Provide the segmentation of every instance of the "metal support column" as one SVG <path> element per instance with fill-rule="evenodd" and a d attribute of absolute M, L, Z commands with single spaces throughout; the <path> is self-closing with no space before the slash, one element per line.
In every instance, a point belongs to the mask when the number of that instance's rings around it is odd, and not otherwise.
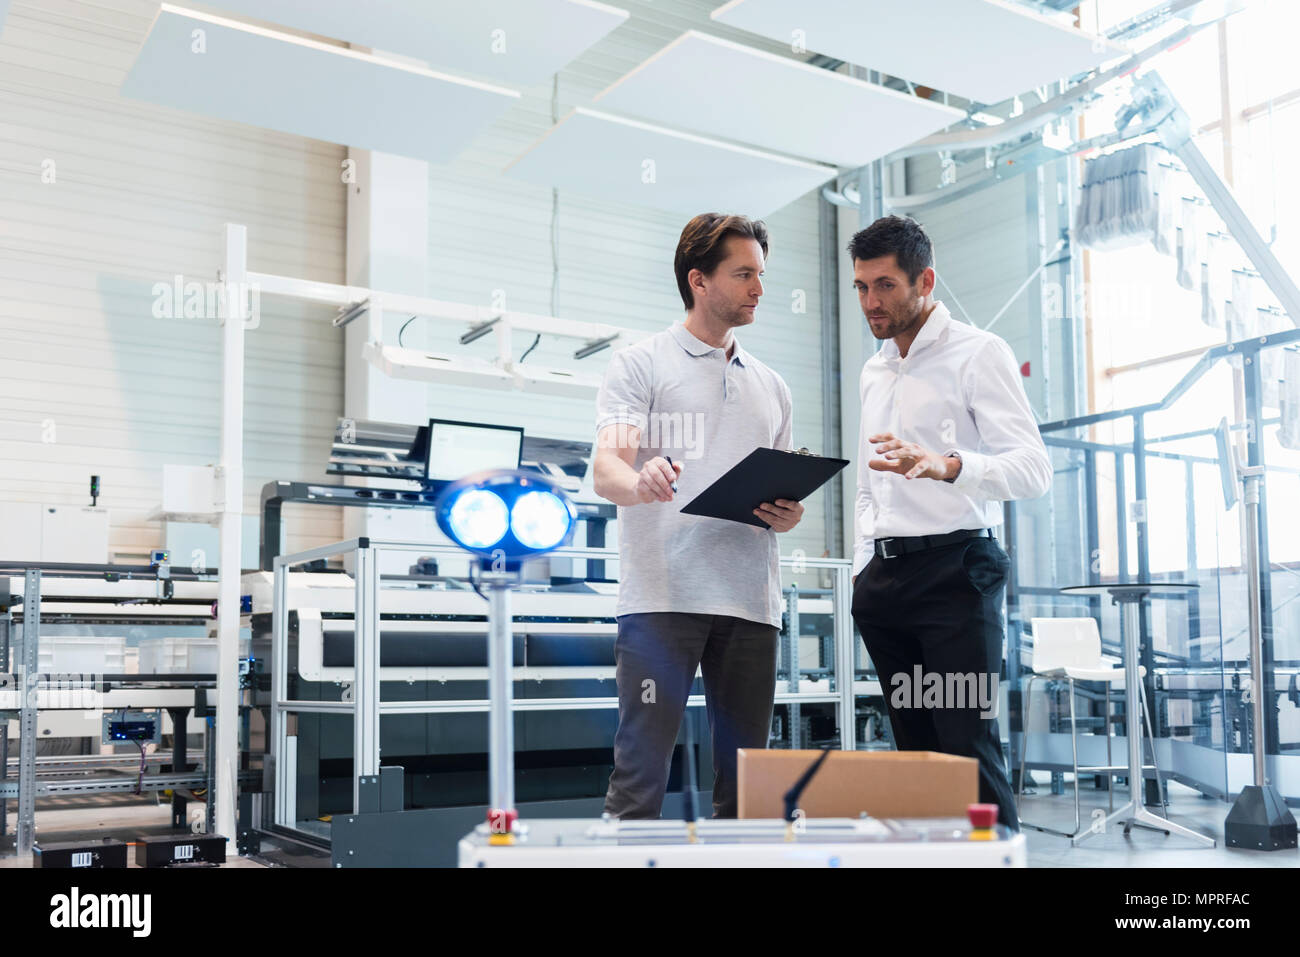
<path fill-rule="evenodd" d="M 360 783 L 362 777 L 378 776 L 380 764 L 380 683 L 379 679 L 380 649 L 378 591 L 379 557 L 366 539 L 362 539 L 355 553 L 356 559 L 355 569 L 357 588 L 357 600 L 354 615 L 355 624 L 354 647 L 355 676 L 354 691 L 354 762 L 353 771 L 354 811 L 360 811 Z"/>
<path fill-rule="evenodd" d="M 12 614 L 9 605 L 9 579 L 0 578 L 6 591 L 0 598 L 4 603 L 4 608 L 0 612 L 0 675 L 5 675 L 9 673 Z M 9 720 L 7 715 L 0 714 L 0 781 L 7 779 L 9 749 L 8 728 Z M 3 847 L 7 833 L 8 800 L 0 796 L 0 848 Z"/>
<path fill-rule="evenodd" d="M 173 707 L 167 709 L 172 721 L 173 729 L 172 773 L 178 775 L 189 772 L 187 753 L 187 725 L 189 706 Z M 173 789 L 171 823 L 172 829 L 188 829 L 186 811 L 188 802 L 180 789 Z"/>
<path fill-rule="evenodd" d="M 274 804 L 273 823 L 283 827 L 293 827 L 296 820 L 296 802 L 290 802 L 290 781 L 296 772 L 296 763 L 289 762 L 288 716 L 279 703 L 288 699 L 287 658 L 288 627 L 287 582 L 288 566 L 278 557 L 273 560 L 273 594 L 271 620 L 272 639 L 271 658 L 271 703 L 268 733 L 271 749 L 270 762 L 274 785 Z"/>
<path fill-rule="evenodd" d="M 488 647 L 489 682 L 489 743 L 490 761 L 489 776 L 490 802 L 489 815 L 496 811 L 505 812 L 506 817 L 496 819 L 505 823 L 499 829 L 501 833 L 509 833 L 510 814 L 515 810 L 514 783 L 514 749 L 512 691 L 513 644 L 510 582 L 505 575 L 489 582 L 489 624 Z"/>
<path fill-rule="evenodd" d="M 846 565 L 838 565 L 833 572 L 833 617 L 836 687 L 839 696 L 838 716 L 841 750 L 856 750 L 856 697 L 854 687 L 857 645 L 851 613 L 852 590 L 851 569 Z"/>
<path fill-rule="evenodd" d="M 228 840 L 228 853 L 235 853 L 237 790 L 236 767 L 238 752 L 238 648 L 241 623 L 240 591 L 242 562 L 241 531 L 243 500 L 244 344 L 246 323 L 252 318 L 244 301 L 247 290 L 247 239 L 245 227 L 227 223 L 224 230 L 225 257 L 221 277 L 225 290 L 222 320 L 222 374 L 219 463 L 216 470 L 214 505 L 218 512 L 220 544 L 217 620 L 217 679 L 216 696 L 215 789 L 206 796 L 216 807 L 217 832 Z"/>
<path fill-rule="evenodd" d="M 1189 460 L 1184 462 L 1185 478 L 1186 533 L 1187 541 L 1186 556 L 1187 572 L 1186 581 L 1196 581 L 1199 576 L 1197 546 L 1195 503 L 1195 463 Z M 1200 630 L 1200 613 L 1199 590 L 1192 590 L 1187 597 L 1188 646 L 1186 651 L 1190 661 L 1201 661 Z"/>
<path fill-rule="evenodd" d="M 787 613 L 787 658 L 786 662 L 787 676 L 787 690 L 791 693 L 798 693 L 799 689 L 800 664 L 799 657 L 799 628 L 798 591 L 797 586 L 791 585 L 786 591 Z M 788 706 L 790 746 L 792 750 L 802 749 L 803 744 L 801 705 L 796 702 L 790 702 Z"/>
<path fill-rule="evenodd" d="M 1147 478 L 1145 444 L 1145 419 L 1141 413 L 1133 415 L 1133 444 L 1135 483 L 1134 521 L 1136 526 L 1138 580 L 1145 582 L 1150 581 L 1150 567 Z M 1139 622 L 1140 662 L 1146 669 L 1143 686 L 1146 701 L 1150 703 L 1153 734 L 1161 724 L 1157 719 L 1157 704 L 1155 694 L 1155 672 L 1154 652 L 1150 621 L 1150 609 L 1145 602 L 1137 607 Z M 1158 805 L 1162 803 L 1159 780 L 1145 779 L 1145 800 L 1148 805 Z M 1135 714 L 1131 718 L 1135 723 L 1139 717 Z M 1133 731 L 1131 726 L 1128 733 L 1133 737 Z M 1152 749 L 1156 746 L 1153 738 Z"/>
<path fill-rule="evenodd" d="M 20 699 L 19 786 L 18 813 L 16 832 L 16 851 L 19 856 L 31 856 L 35 833 L 36 735 L 38 695 L 39 642 L 41 607 L 40 593 L 41 573 L 39 569 L 28 569 L 25 573 L 23 612 L 23 670 Z"/>
<path fill-rule="evenodd" d="M 1272 598 L 1266 479 L 1262 476 L 1258 482 L 1257 525 L 1258 533 L 1253 555 L 1259 569 L 1258 584 L 1261 682 L 1252 689 L 1256 695 L 1255 714 L 1259 715 L 1262 704 L 1262 724 L 1255 727 L 1255 733 L 1263 738 L 1264 754 L 1279 753 L 1279 721 L 1275 683 Z M 1263 410 L 1258 348 L 1249 351 L 1243 358 L 1243 369 L 1246 410 L 1246 433 L 1247 467 L 1262 469 L 1265 465 L 1262 437 Z M 1265 783 L 1261 776 L 1257 783 Z"/>

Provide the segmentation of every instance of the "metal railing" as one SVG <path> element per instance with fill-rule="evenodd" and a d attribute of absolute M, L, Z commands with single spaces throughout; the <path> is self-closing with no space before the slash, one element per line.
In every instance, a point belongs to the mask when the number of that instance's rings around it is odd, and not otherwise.
<path fill-rule="evenodd" d="M 442 714 L 490 711 L 489 699 L 409 701 L 383 701 L 380 692 L 380 571 L 383 555 L 406 552 L 437 558 L 468 558 L 467 553 L 451 545 L 383 541 L 355 538 L 275 558 L 273 572 L 271 745 L 275 788 L 274 819 L 277 826 L 295 828 L 296 747 L 287 730 L 290 714 L 345 714 L 353 717 L 353 811 L 360 809 L 360 779 L 378 774 L 380 764 L 380 716 L 387 714 Z M 315 560 L 352 555 L 355 595 L 352 700 L 316 701 L 288 698 L 289 570 Z M 836 704 L 843 750 L 855 749 L 854 636 L 851 618 L 850 560 L 808 557 L 782 557 L 781 566 L 831 571 L 834 659 L 831 690 L 826 693 L 777 690 L 774 703 L 794 705 L 824 703 Z M 618 697 L 599 696 L 514 699 L 512 695 L 511 711 L 617 709 Z M 618 561 L 617 550 L 573 547 L 553 550 L 547 556 L 559 559 Z M 687 707 L 704 706 L 704 695 L 690 695 Z"/>

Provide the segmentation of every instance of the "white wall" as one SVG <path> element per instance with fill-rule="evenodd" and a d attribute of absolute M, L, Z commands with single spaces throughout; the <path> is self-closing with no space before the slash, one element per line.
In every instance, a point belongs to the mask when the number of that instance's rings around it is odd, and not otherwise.
<path fill-rule="evenodd" d="M 140 552 L 163 543 L 163 528 L 146 517 L 159 505 L 163 463 L 212 463 L 218 454 L 220 335 L 214 318 L 162 319 L 153 317 L 153 286 L 178 274 L 201 281 L 213 280 L 221 261 L 220 231 L 226 221 L 248 225 L 251 269 L 342 282 L 344 195 L 338 172 L 343 148 L 122 99 L 117 92 L 158 6 L 149 0 L 114 0 L 113 4 L 62 0 L 14 1 L 0 37 L 0 340 L 0 501 L 86 503 L 89 475 L 102 475 L 102 504 L 112 509 L 111 549 Z M 256 515 L 261 484 L 273 479 L 321 476 L 341 401 L 342 341 L 321 310 L 266 299 L 259 326 L 247 336 L 245 513 Z M 339 538 L 340 521 L 335 510 L 299 511 L 291 528 L 289 547 L 302 548 Z M 41 182 L 46 161 L 53 161 L 54 182 Z"/>
<path fill-rule="evenodd" d="M 250 269 L 332 282 L 345 282 L 345 193 L 339 174 L 345 148 L 123 99 L 117 92 L 158 6 L 151 0 L 14 0 L 0 38 L 0 368 L 0 500 L 80 504 L 92 473 L 102 475 L 102 503 L 112 509 L 111 548 L 138 554 L 163 543 L 163 529 L 147 517 L 159 503 L 162 463 L 211 463 L 218 453 L 219 333 L 215 318 L 167 319 L 152 316 L 155 282 L 216 279 L 222 223 L 247 224 Z M 551 85 L 535 87 L 453 164 L 430 168 L 429 295 L 487 305 L 494 289 L 505 289 L 510 307 L 545 313 L 551 308 L 550 190 L 518 184 L 499 172 L 550 125 Z M 343 409 L 343 342 L 327 310 L 264 298 L 261 323 L 247 338 L 245 513 L 257 514 L 261 486 L 271 479 L 322 479 L 333 428 Z M 606 203 L 565 192 L 559 200 L 559 314 L 655 331 L 683 313 L 670 266 L 682 214 Z M 744 345 L 786 377 L 794 395 L 796 442 L 821 451 L 820 305 L 816 199 L 812 193 L 769 218 L 773 244 L 764 303 Z M 711 0 L 641 0 L 626 4 L 632 19 L 569 66 L 560 76 L 560 115 L 591 97 L 686 29 L 701 28 L 775 51 L 782 46 L 710 24 Z M 428 412 L 519 423 L 544 436 L 591 438 L 595 400 L 533 399 L 518 394 L 429 388 Z M 339 539 L 344 531 L 338 510 L 291 506 L 286 513 L 291 551 Z M 782 547 L 821 554 L 824 537 L 820 497 Z M 528 361 L 569 364 L 573 343 L 544 340 Z M 407 330 L 406 343 L 435 342 L 418 321 Z M 602 370 L 609 352 L 583 361 L 583 369 Z M 790 309 L 795 288 L 806 292 L 803 314 Z M 41 182 L 44 161 L 54 162 L 54 183 Z"/>

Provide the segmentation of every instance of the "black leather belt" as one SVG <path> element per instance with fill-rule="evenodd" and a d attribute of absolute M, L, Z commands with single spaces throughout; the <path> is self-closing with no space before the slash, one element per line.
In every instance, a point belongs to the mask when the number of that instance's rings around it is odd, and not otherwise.
<path fill-rule="evenodd" d="M 966 529 L 944 534 L 924 536 L 881 538 L 875 539 L 874 546 L 876 556 L 886 559 L 896 558 L 904 555 L 954 544 L 973 538 L 995 538 L 992 528 Z"/>

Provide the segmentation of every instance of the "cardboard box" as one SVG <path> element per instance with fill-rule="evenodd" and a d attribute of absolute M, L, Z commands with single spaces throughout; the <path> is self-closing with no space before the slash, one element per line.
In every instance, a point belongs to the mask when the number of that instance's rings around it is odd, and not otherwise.
<path fill-rule="evenodd" d="M 976 759 L 925 751 L 833 751 L 802 794 L 798 805 L 808 817 L 857 817 L 863 812 L 877 818 L 965 817 L 968 805 L 978 801 L 978 763 Z M 766 750 L 742 749 L 738 751 L 738 817 L 743 818 L 780 818 L 784 816 L 784 795 L 822 752 L 814 750 Z"/>

